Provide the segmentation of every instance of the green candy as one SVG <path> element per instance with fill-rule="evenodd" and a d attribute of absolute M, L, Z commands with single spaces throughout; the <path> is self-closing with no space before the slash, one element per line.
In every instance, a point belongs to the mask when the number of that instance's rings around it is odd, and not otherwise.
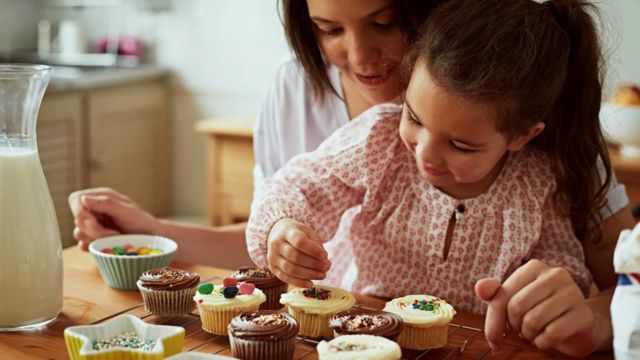
<path fill-rule="evenodd" d="M 114 254 L 118 255 L 122 255 L 126 254 L 126 252 L 123 247 L 117 246 L 113 248 L 113 250 Z"/>
<path fill-rule="evenodd" d="M 200 285 L 198 288 L 198 292 L 202 294 L 206 294 L 207 295 L 212 293 L 214 289 L 214 288 L 213 284 L 209 283 L 207 283 Z"/>

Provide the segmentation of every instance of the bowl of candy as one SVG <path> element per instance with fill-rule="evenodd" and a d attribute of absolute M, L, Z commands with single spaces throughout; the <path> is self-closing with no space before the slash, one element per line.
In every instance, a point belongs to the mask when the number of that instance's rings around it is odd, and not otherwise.
<path fill-rule="evenodd" d="M 174 241 L 160 236 L 148 235 L 116 235 L 98 239 L 90 243 L 89 251 L 92 255 L 105 282 L 111 287 L 124 290 L 138 290 L 136 283 L 142 273 L 151 269 L 164 267 L 169 265 L 178 247 Z"/>
<path fill-rule="evenodd" d="M 609 142 L 619 145 L 621 155 L 627 157 L 640 158 L 640 88 L 633 85 L 625 85 L 620 87 L 612 99 L 602 105 L 600 115 L 601 125 L 605 136 Z"/>

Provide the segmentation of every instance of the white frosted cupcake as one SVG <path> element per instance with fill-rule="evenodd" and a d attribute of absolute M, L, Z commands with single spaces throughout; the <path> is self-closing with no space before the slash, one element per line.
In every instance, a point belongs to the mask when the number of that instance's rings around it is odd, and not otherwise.
<path fill-rule="evenodd" d="M 218 335 L 227 335 L 227 328 L 232 319 L 242 312 L 249 311 L 255 311 L 266 301 L 266 297 L 262 291 L 254 287 L 250 289 L 252 291 L 239 291 L 237 284 L 233 285 L 213 285 L 208 283 L 200 285 L 193 299 L 197 304 L 202 324 L 202 328 L 206 331 Z M 241 285 L 240 289 L 244 289 Z"/>
<path fill-rule="evenodd" d="M 339 312 L 350 309 L 355 302 L 355 298 L 351 293 L 341 289 L 336 288 L 316 286 L 310 289 L 306 288 L 298 288 L 281 295 L 280 303 L 287 306 L 290 314 L 298 321 L 300 328 L 299 335 L 313 337 L 321 337 L 329 339 L 333 338 L 333 331 L 329 326 L 329 318 Z"/>
<path fill-rule="evenodd" d="M 372 335 L 342 335 L 328 342 L 323 341 L 318 344 L 317 349 L 320 360 L 398 360 L 402 357 L 400 346 L 396 343 L 386 338 Z"/>
<path fill-rule="evenodd" d="M 453 307 L 442 299 L 428 295 L 410 295 L 403 297 L 394 299 L 386 303 L 384 310 L 398 315 L 404 320 L 404 328 L 399 336 L 398 341 L 401 347 L 410 349 L 421 350 L 443 347 L 447 344 L 448 325 L 451 321 L 456 313 Z"/>

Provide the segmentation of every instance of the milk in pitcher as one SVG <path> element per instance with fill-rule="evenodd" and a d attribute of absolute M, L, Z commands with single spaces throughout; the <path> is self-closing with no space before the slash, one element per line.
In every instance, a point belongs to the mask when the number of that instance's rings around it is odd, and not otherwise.
<path fill-rule="evenodd" d="M 57 317 L 62 306 L 62 253 L 59 230 L 52 202 L 40 163 L 37 151 L 26 148 L 12 147 L 0 141 L 0 222 L 0 310 L 0 330 L 21 330 L 44 325 Z"/>

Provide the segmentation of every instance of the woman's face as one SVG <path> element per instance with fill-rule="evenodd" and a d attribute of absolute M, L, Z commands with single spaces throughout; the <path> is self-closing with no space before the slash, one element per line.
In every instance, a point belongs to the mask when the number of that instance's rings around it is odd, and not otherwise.
<path fill-rule="evenodd" d="M 469 100 L 446 91 L 434 82 L 424 62 L 417 62 L 407 89 L 400 127 L 400 136 L 406 146 L 413 154 L 420 174 L 426 181 L 452 196 L 462 198 L 477 196 L 488 188 L 499 174 L 507 152 L 520 150 L 529 139 L 529 135 L 517 137 L 510 142 L 496 127 L 498 116 L 495 108 L 490 104 Z M 535 128 L 531 134 L 536 135 L 540 129 Z"/>
<path fill-rule="evenodd" d="M 407 49 L 407 45 L 398 25 L 398 20 L 393 5 L 393 0 L 307 0 L 309 12 L 320 47 L 326 59 L 340 70 L 343 80 L 351 81 L 366 100 L 373 104 L 392 101 L 404 91 L 405 85 L 401 80 L 399 68 L 402 59 Z"/>

